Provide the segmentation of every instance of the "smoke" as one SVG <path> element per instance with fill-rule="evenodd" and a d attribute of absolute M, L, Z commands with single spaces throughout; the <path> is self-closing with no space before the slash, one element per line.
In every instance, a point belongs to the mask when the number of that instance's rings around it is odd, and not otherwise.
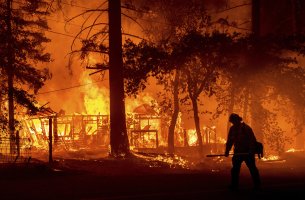
<path fill-rule="evenodd" d="M 52 40 L 47 46 L 47 51 L 51 53 L 53 60 L 48 66 L 52 74 L 52 79 L 47 81 L 37 97 L 41 105 L 49 102 L 48 106 L 50 106 L 54 111 L 65 110 L 67 114 L 79 113 L 106 112 L 107 106 L 100 110 L 96 108 L 107 103 L 108 78 L 106 74 L 103 80 L 101 74 L 89 75 L 92 71 L 85 69 L 83 64 L 79 57 L 75 56 L 71 65 L 69 67 L 69 53 L 71 53 L 71 46 L 83 23 L 89 15 L 85 14 L 67 24 L 65 20 L 78 14 L 88 8 L 97 8 L 103 1 L 87 1 L 83 0 L 74 2 L 74 6 L 67 4 L 63 5 L 63 10 L 56 13 L 49 17 L 49 23 L 51 30 L 45 34 Z M 215 21 L 221 18 L 228 20 L 231 25 L 233 21 L 240 28 L 250 29 L 251 6 L 247 5 L 251 1 L 215 0 L 204 0 L 207 12 L 213 14 L 212 21 Z M 140 37 L 145 37 L 145 29 L 154 23 L 156 27 L 161 28 L 167 26 L 170 21 L 162 21 L 163 17 L 148 17 L 144 14 L 140 15 L 130 11 L 124 10 L 122 11 L 131 16 L 132 19 L 125 16 L 122 17 L 123 25 L 122 32 Z M 212 119 L 212 114 L 205 113 L 201 115 L 201 125 L 217 126 L 217 133 L 223 137 L 226 137 L 227 115 L 222 115 L 216 120 Z M 289 135 L 294 137 L 295 132 L 291 132 L 291 123 L 287 124 L 285 120 L 285 116 L 293 116 L 293 112 L 290 109 L 289 113 L 281 113 L 277 119 L 281 127 Z M 156 98 L 156 92 L 162 89 L 156 87 L 154 80 L 148 85 L 143 96 L 150 96 L 149 100 Z M 183 120 L 185 128 L 193 128 L 194 125 L 191 112 L 183 112 Z M 217 101 L 208 98 L 202 107 L 214 113 Z M 139 41 L 141 39 L 128 35 L 123 35 L 123 40 L 129 38 L 135 41 Z M 80 40 L 76 39 L 72 50 L 80 48 Z M 106 12 L 102 18 L 101 16 L 101 21 L 107 22 Z M 176 4 L 182 4 L 188 1 L 172 1 Z M 89 110 L 85 103 L 92 104 L 93 108 Z M 126 100 L 126 104 L 131 104 L 134 100 Z M 92 23 L 93 15 L 87 23 L 87 25 Z M 146 5 L 143 1 L 139 1 L 142 7 Z M 141 100 L 139 100 L 137 105 L 141 103 L 148 103 Z M 239 31 L 244 31 L 233 27 L 232 30 Z M 162 1 L 154 1 L 155 4 Z M 89 91 L 97 93 L 95 94 L 89 93 Z M 127 109 L 131 111 L 132 107 Z M 228 9 L 235 7 L 235 9 Z"/>

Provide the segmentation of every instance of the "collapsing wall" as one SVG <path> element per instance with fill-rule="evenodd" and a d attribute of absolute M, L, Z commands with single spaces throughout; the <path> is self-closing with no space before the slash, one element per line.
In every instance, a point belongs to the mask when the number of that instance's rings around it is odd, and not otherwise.
<path fill-rule="evenodd" d="M 23 129 L 22 136 L 29 138 L 35 148 L 44 149 L 48 149 L 49 139 L 49 129 L 50 117 L 52 120 L 52 132 L 54 145 L 62 145 L 66 147 L 70 147 L 79 148 L 96 146 L 108 148 L 109 142 L 109 115 L 62 115 L 60 116 L 54 115 L 49 116 L 35 117 L 23 121 Z M 135 114 L 127 117 L 127 122 L 128 132 L 131 144 L 136 147 L 145 147 L 154 148 L 158 147 L 159 142 L 158 141 L 160 126 L 160 117 Z"/>
<path fill-rule="evenodd" d="M 23 136 L 29 137 L 33 145 L 38 148 L 48 148 L 49 133 L 49 129 L 50 117 L 52 120 L 52 130 L 53 140 L 55 145 L 72 145 L 76 147 L 91 146 L 105 146 L 109 144 L 109 115 L 64 115 L 60 116 L 54 115 L 50 115 L 52 116 L 47 116 L 31 118 L 23 121 Z"/>
<path fill-rule="evenodd" d="M 34 149 L 40 149 L 49 150 L 49 143 L 50 139 L 49 131 L 52 130 L 52 142 L 56 150 L 62 149 L 62 147 L 66 150 L 90 149 L 95 147 L 109 149 L 110 140 L 109 142 L 110 134 L 109 126 L 110 120 L 109 115 L 64 115 L 52 114 L 52 115 L 29 118 L 23 121 L 23 129 L 21 136 L 28 139 L 31 143 Z M 167 124 L 163 122 L 162 117 L 148 113 L 128 113 L 126 119 L 127 130 L 131 149 L 138 149 L 166 147 L 167 145 L 167 137 L 166 130 L 168 130 Z M 190 130 L 180 129 L 175 132 L 176 147 L 188 147 L 197 146 L 198 144 L 195 130 Z M 204 127 L 204 140 L 207 146 L 214 151 L 217 151 L 216 143 L 223 143 L 216 135 L 215 128 L 208 128 Z M 50 123 L 52 123 L 52 126 L 50 130 Z"/>

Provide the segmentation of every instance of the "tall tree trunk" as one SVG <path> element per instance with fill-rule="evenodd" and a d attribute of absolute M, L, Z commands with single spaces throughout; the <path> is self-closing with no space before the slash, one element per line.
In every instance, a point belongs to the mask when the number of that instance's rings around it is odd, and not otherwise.
<path fill-rule="evenodd" d="M 252 33 L 253 33 L 255 37 L 259 37 L 260 35 L 260 30 L 261 32 L 260 27 L 260 0 L 252 0 Z"/>
<path fill-rule="evenodd" d="M 180 71 L 178 70 L 176 70 L 176 72 L 174 80 L 173 96 L 174 98 L 174 109 L 171 120 L 170 125 L 168 131 L 168 153 L 170 154 L 174 154 L 175 149 L 174 148 L 174 136 L 176 124 L 179 112 L 180 111 L 179 106 L 179 87 Z"/>
<path fill-rule="evenodd" d="M 14 107 L 13 88 L 13 79 L 14 75 L 12 71 L 12 69 L 8 69 L 8 107 L 8 118 L 9 129 L 11 153 L 13 153 L 16 149 L 15 145 L 20 143 L 15 139 L 20 139 L 16 137 L 15 132 L 14 113 Z M 10 64 L 8 66 L 10 68 L 13 66 Z M 10 61 L 8 62 L 10 63 Z M 18 147 L 17 148 L 18 150 Z"/>
<path fill-rule="evenodd" d="M 305 135 L 303 129 L 304 120 L 304 116 L 303 109 L 301 109 L 297 106 L 293 106 L 295 114 L 296 121 L 295 119 L 294 122 L 296 131 L 295 138 L 296 143 L 295 144 L 296 149 L 304 149 L 305 139 Z M 301 34 L 302 30 L 302 27 L 304 28 L 304 26 L 302 26 L 302 17 L 301 12 L 302 14 L 302 4 L 305 5 L 301 0 L 290 0 L 291 5 L 292 9 L 292 24 L 293 30 L 292 30 L 295 35 Z"/>
<path fill-rule="evenodd" d="M 7 36 L 7 53 L 8 51 L 7 58 L 7 62 L 6 71 L 7 75 L 8 95 L 8 125 L 9 129 L 11 153 L 15 151 L 16 150 L 15 145 L 20 143 L 16 141 L 15 131 L 14 114 L 14 90 L 13 86 L 14 80 L 14 50 L 12 46 L 13 39 L 12 36 L 12 29 L 11 25 L 12 15 L 11 17 L 12 9 L 12 0 L 7 0 L 6 3 L 6 9 L 7 13 L 6 16 Z M 19 149 L 18 146 L 17 149 Z"/>
<path fill-rule="evenodd" d="M 296 2 L 298 1 L 294 0 L 290 0 L 291 8 L 291 12 L 292 26 L 292 30 L 293 34 L 296 34 L 298 32 L 297 27 L 298 12 Z"/>
<path fill-rule="evenodd" d="M 124 93 L 123 67 L 122 52 L 122 43 L 121 20 L 121 0 L 108 0 L 109 8 L 109 74 L 110 96 L 110 134 L 111 156 L 124 156 L 130 153 L 126 124 Z"/>
<path fill-rule="evenodd" d="M 245 92 L 244 96 L 245 95 L 244 99 L 243 112 L 243 120 L 246 121 L 247 121 L 248 108 L 249 104 L 249 94 L 250 96 L 249 91 L 246 87 Z"/>
<path fill-rule="evenodd" d="M 198 108 L 197 97 L 195 98 L 196 97 L 192 98 L 191 98 L 193 109 L 194 119 L 196 131 L 197 136 L 198 140 L 199 150 L 199 155 L 203 156 L 202 155 L 203 151 L 202 152 L 203 148 L 202 135 L 201 136 L 200 123 L 199 112 Z"/>
<path fill-rule="evenodd" d="M 305 135 L 303 130 L 304 128 L 304 113 L 302 108 L 301 110 L 298 106 L 294 106 L 295 118 L 297 119 L 294 122 L 296 130 L 295 138 L 296 144 L 295 143 L 296 149 L 304 149 L 305 145 Z"/>
<path fill-rule="evenodd" d="M 302 13 L 302 11 L 304 16 L 304 9 L 305 4 L 304 4 L 303 0 L 290 0 L 291 5 L 292 9 L 291 13 L 292 23 L 292 30 L 294 34 L 300 34 L 304 29 L 304 23 Z"/>
<path fill-rule="evenodd" d="M 235 88 L 234 83 L 232 83 L 232 87 L 231 88 L 229 102 L 230 100 L 228 108 L 228 114 L 229 116 L 232 112 L 233 114 L 234 109 L 235 99 Z M 227 121 L 227 132 L 228 132 L 230 128 L 230 123 L 228 119 Z"/>
<path fill-rule="evenodd" d="M 255 134 L 258 140 L 263 141 L 263 136 L 264 138 L 263 132 L 263 128 L 264 124 L 262 123 L 267 123 L 267 119 L 265 115 L 262 113 L 264 113 L 264 109 L 262 105 L 262 103 L 257 96 L 258 95 L 252 95 L 251 102 L 251 124 Z"/>
<path fill-rule="evenodd" d="M 258 139 L 262 141 L 263 139 L 263 127 L 261 121 L 259 121 L 260 117 L 262 114 L 263 110 L 262 103 L 258 96 L 252 91 L 251 92 L 251 103 L 250 101 L 251 107 L 251 123 L 252 127 L 255 132 Z M 261 35 L 261 28 L 260 17 L 261 15 L 260 10 L 261 4 L 260 0 L 252 0 L 252 31 L 254 36 L 257 41 Z M 255 48 L 255 54 L 260 51 L 259 47 L 257 45 L 253 47 Z M 251 64 L 253 63 L 248 63 Z M 257 66 L 252 66 L 255 67 Z"/>

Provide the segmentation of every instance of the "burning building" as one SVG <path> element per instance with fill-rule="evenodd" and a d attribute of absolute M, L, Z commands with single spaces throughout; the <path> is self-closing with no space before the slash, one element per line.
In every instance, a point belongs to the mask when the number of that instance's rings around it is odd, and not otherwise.
<path fill-rule="evenodd" d="M 129 136 L 130 140 L 130 145 L 135 148 L 144 148 L 151 147 L 158 148 L 159 144 L 159 140 L 162 141 L 161 135 L 161 118 L 156 111 L 152 109 L 152 107 L 147 104 L 142 104 L 134 109 L 134 111 L 131 115 L 131 122 L 128 127 Z"/>

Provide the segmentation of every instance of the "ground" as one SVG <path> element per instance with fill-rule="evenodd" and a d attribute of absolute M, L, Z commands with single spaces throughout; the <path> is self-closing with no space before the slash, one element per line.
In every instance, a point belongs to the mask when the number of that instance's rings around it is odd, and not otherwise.
<path fill-rule="evenodd" d="M 99 158 L 83 159 L 64 159 L 59 157 L 54 159 L 52 166 L 45 162 L 33 159 L 29 164 L 18 164 L 16 165 L 0 164 L 0 191 L 1 199 L 85 199 L 91 200 L 106 199 L 135 199 L 139 200 L 154 199 L 272 199 L 281 198 L 303 199 L 305 192 L 305 162 L 304 153 L 300 154 L 287 154 L 281 160 L 273 161 L 264 161 L 257 159 L 257 165 L 259 169 L 263 183 L 260 191 L 253 191 L 250 175 L 244 163 L 241 171 L 240 182 L 241 186 L 239 191 L 231 191 L 227 188 L 230 178 L 230 169 L 231 165 L 230 158 L 219 157 L 219 158 L 196 158 L 189 159 L 177 157 L 171 158 L 165 155 L 149 154 L 138 154 L 126 159 L 115 159 L 107 156 Z"/>

